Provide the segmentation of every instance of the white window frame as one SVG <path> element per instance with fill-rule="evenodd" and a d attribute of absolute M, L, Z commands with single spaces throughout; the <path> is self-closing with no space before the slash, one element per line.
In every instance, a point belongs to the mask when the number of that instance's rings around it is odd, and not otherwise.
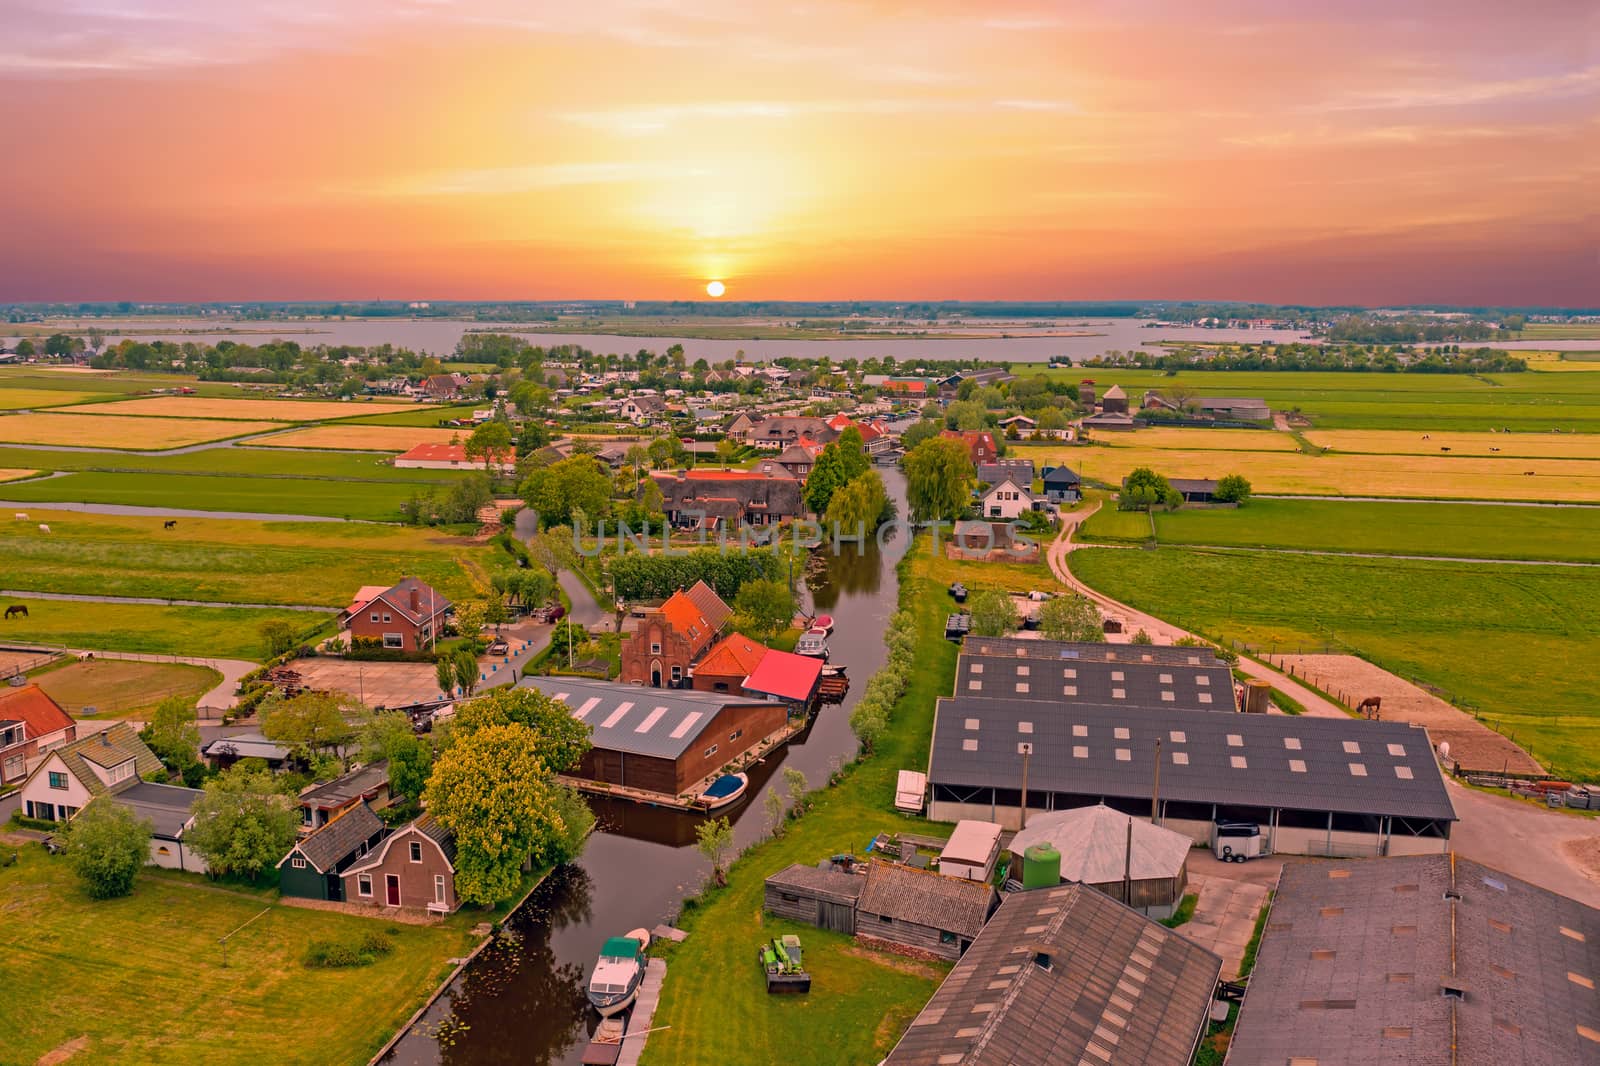
<path fill-rule="evenodd" d="M 705 751 L 704 758 L 710 758 L 716 754 L 719 746 L 714 744 Z"/>
<path fill-rule="evenodd" d="M 389 624 L 391 621 L 391 616 L 388 612 L 382 614 L 382 620 L 383 624 Z"/>
<path fill-rule="evenodd" d="M 434 876 L 434 894 L 436 903 L 443 904 L 447 902 L 447 895 L 445 877 L 442 873 Z"/>
<path fill-rule="evenodd" d="M 404 634 L 400 633 L 386 633 L 382 635 L 383 647 L 387 649 L 403 649 L 405 645 Z"/>
<path fill-rule="evenodd" d="M 47 771 L 47 781 L 48 787 L 52 789 L 65 791 L 69 789 L 68 778 L 68 774 L 64 771 Z M 56 783 L 59 778 L 60 784 Z"/>
<path fill-rule="evenodd" d="M 423 862 L 422 847 L 420 841 L 410 841 L 408 849 L 408 858 L 410 863 L 419 864 Z"/>
<path fill-rule="evenodd" d="M 375 612 L 370 614 L 370 622 L 375 624 L 380 622 L 380 615 Z"/>
<path fill-rule="evenodd" d="M 357 875 L 357 888 L 358 896 L 369 898 L 373 897 L 373 886 L 372 875 L 365 873 Z"/>
<path fill-rule="evenodd" d="M 305 869 L 308 865 L 307 861 L 303 855 L 296 853 L 291 857 L 290 864 L 293 869 Z"/>

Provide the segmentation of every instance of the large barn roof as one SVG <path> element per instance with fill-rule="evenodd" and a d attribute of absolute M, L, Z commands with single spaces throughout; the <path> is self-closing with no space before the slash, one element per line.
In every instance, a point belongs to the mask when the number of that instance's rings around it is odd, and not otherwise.
<path fill-rule="evenodd" d="M 567 704 L 574 717 L 592 726 L 591 744 L 595 747 L 644 756 L 675 759 L 693 746 L 721 709 L 731 705 L 759 705 L 760 700 L 684 690 L 672 690 L 570 677 L 529 677 L 519 684 L 535 688 Z"/>

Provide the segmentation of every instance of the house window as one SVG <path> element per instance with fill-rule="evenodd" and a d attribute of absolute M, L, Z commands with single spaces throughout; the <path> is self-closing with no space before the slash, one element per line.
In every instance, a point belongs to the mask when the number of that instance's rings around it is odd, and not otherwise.
<path fill-rule="evenodd" d="M 662 645 L 658 642 L 652 642 L 650 646 L 652 655 L 659 655 L 662 651 Z"/>
<path fill-rule="evenodd" d="M 380 617 L 378 613 L 372 613 L 370 616 L 370 622 L 375 623 L 380 623 Z"/>
<path fill-rule="evenodd" d="M 295 869 L 305 869 L 307 866 L 307 860 L 300 854 L 295 854 L 291 859 L 291 867 Z"/>
<path fill-rule="evenodd" d="M 357 880 L 357 887 L 358 895 L 364 897 L 371 897 L 373 894 L 373 888 L 371 875 L 367 874 L 359 874 Z"/>
<path fill-rule="evenodd" d="M 132 776 L 133 771 L 133 767 L 131 762 L 114 767 L 111 771 L 111 779 L 113 783 L 122 781 Z"/>
<path fill-rule="evenodd" d="M 399 649 L 404 647 L 404 639 L 403 634 L 393 633 L 385 633 L 383 636 L 383 646 L 386 648 Z"/>
<path fill-rule="evenodd" d="M 446 880 L 444 875 L 436 875 L 434 879 L 434 886 L 435 902 L 442 904 L 446 903 Z"/>
<path fill-rule="evenodd" d="M 365 841 L 363 841 L 358 844 L 356 853 L 358 858 L 363 857 L 368 853 L 368 847 Z"/>
<path fill-rule="evenodd" d="M 67 778 L 67 774 L 63 772 L 50 771 L 48 774 L 48 784 L 51 789 L 64 790 L 68 789 Z"/>
<path fill-rule="evenodd" d="M 893 918 L 887 915 L 880 915 L 878 916 L 880 923 L 887 924 L 892 924 Z"/>
<path fill-rule="evenodd" d="M 422 847 L 420 842 L 412 841 L 409 846 L 409 854 L 410 862 L 415 863 L 422 863 Z"/>
<path fill-rule="evenodd" d="M 386 624 L 390 623 L 391 619 L 391 615 L 387 613 L 382 614 L 382 622 Z"/>
<path fill-rule="evenodd" d="M 9 780 L 19 777 L 25 772 L 25 760 L 22 755 L 7 757 L 4 763 L 3 771 L 0 775 L 0 779 Z"/>
<path fill-rule="evenodd" d="M 728 740 L 731 742 L 738 740 L 742 735 L 742 728 L 734 731 L 729 735 Z"/>
<path fill-rule="evenodd" d="M 714 744 L 705 751 L 705 757 L 709 758 L 716 754 L 719 746 Z"/>
<path fill-rule="evenodd" d="M 953 932 L 940 930 L 940 943 L 945 944 L 956 942 L 957 937 Z"/>

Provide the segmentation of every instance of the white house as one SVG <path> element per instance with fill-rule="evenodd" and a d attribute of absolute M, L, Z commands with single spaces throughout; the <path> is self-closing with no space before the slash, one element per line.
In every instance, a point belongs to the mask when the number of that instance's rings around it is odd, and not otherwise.
<path fill-rule="evenodd" d="M 1019 485 L 1008 476 L 981 494 L 981 514 L 986 518 L 1015 519 L 1024 513 L 1034 509 L 1034 500 L 1030 490 Z"/>
<path fill-rule="evenodd" d="M 627 398 L 620 407 L 620 415 L 636 425 L 641 425 L 658 420 L 664 416 L 666 411 L 666 403 L 661 397 L 652 395 L 634 395 Z"/>

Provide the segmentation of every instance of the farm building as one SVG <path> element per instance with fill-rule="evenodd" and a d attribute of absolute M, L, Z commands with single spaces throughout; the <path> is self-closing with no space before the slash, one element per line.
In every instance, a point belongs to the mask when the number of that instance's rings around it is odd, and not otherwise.
<path fill-rule="evenodd" d="M 975 881 L 988 882 L 992 876 L 1000 850 L 1001 827 L 994 823 L 972 820 L 961 820 L 956 826 L 941 852 L 938 861 L 938 872 L 943 876 Z"/>
<path fill-rule="evenodd" d="M 485 458 L 468 458 L 464 444 L 421 443 L 393 459 L 394 467 L 413 469 L 483 471 L 485 466 Z M 513 452 L 505 452 L 488 457 L 488 463 L 495 472 L 505 474 L 514 472 L 516 460 Z"/>
<path fill-rule="evenodd" d="M 857 906 L 857 935 L 865 940 L 879 942 L 893 948 L 950 960 L 961 957 L 977 936 L 997 904 L 996 893 L 987 883 L 948 877 L 928 871 L 876 861 L 869 866 Z"/>
<path fill-rule="evenodd" d="M 1019 534 L 1011 522 L 1003 521 L 959 520 L 954 525 L 951 542 L 948 550 L 952 557 L 979 559 L 989 561 L 1031 561 L 1037 559 L 1039 551 L 1038 542 Z"/>
<path fill-rule="evenodd" d="M 824 665 L 821 659 L 773 649 L 768 651 L 757 667 L 743 682 L 743 690 L 748 695 L 780 701 L 797 713 L 803 713 L 817 694 Z"/>
<path fill-rule="evenodd" d="M 1080 476 L 1070 468 L 1063 466 L 1045 467 L 1041 476 L 1046 498 L 1049 502 L 1056 503 L 1076 501 L 1080 495 L 1082 482 Z"/>
<path fill-rule="evenodd" d="M 1168 482 L 1174 490 L 1181 495 L 1185 503 L 1209 503 L 1213 501 L 1219 483 L 1213 479 L 1194 479 L 1172 478 Z"/>
<path fill-rule="evenodd" d="M 1402 723 L 1281 716 L 1203 713 L 1173 705 L 1100 703 L 1001 695 L 978 698 L 963 694 L 938 700 L 929 775 L 932 794 L 928 816 L 936 820 L 981 819 L 1019 826 L 1024 743 L 1030 746 L 1027 804 L 1030 815 L 1103 803 L 1124 813 L 1149 815 L 1157 757 L 1160 761 L 1160 823 L 1202 844 L 1209 843 L 1214 822 L 1220 819 L 1260 824 L 1264 847 L 1276 852 L 1336 856 L 1444 852 L 1456 816 L 1424 729 Z M 1030 679 L 1031 684 L 1061 686 L 1059 677 Z"/>
<path fill-rule="evenodd" d="M 1189 1066 L 1204 1032 L 1222 960 L 1162 925 L 1080 885 L 1010 894 L 885 1059 L 888 1066 Z"/>
<path fill-rule="evenodd" d="M 1199 409 L 1202 413 L 1217 418 L 1244 421 L 1268 421 L 1272 417 L 1270 407 L 1263 398 L 1231 397 L 1211 397 L 1197 400 Z"/>
<path fill-rule="evenodd" d="M 1065 642 L 1003 637 L 981 637 L 968 640 L 959 659 L 955 695 L 970 700 L 1011 700 L 1067 706 L 1096 705 L 1137 713 L 1149 708 L 1201 711 L 1235 711 L 1232 673 L 1209 649 Z"/>
<path fill-rule="evenodd" d="M 702 658 L 691 666 L 689 673 L 693 688 L 698 691 L 728 693 L 736 693 L 742 690 L 744 680 L 756 669 L 769 650 L 766 646 L 735 631 L 709 649 Z"/>
<path fill-rule="evenodd" d="M 1129 414 L 1129 402 L 1125 390 L 1119 384 L 1113 384 L 1103 395 L 1101 399 L 1101 409 L 1104 414 Z"/>
<path fill-rule="evenodd" d="M 342 874 L 368 854 L 384 837 L 387 831 L 382 821 L 367 803 L 359 802 L 340 813 L 309 835 L 301 838 L 277 864 L 280 874 L 280 889 L 283 895 L 300 898 L 337 901 L 344 900 Z"/>
<path fill-rule="evenodd" d="M 16 688 L 0 690 L 0 786 L 18 783 L 26 777 L 29 767 L 43 752 L 76 739 L 77 727 L 70 715 L 42 689 L 32 683 Z"/>
<path fill-rule="evenodd" d="M 1031 816 L 1028 826 L 1013 837 L 1009 850 L 1026 863 L 1029 849 L 1046 844 L 1054 851 L 1054 860 L 1045 857 L 1046 865 L 1055 865 L 1059 881 L 1085 884 L 1149 916 L 1159 919 L 1169 917 L 1181 902 L 1187 883 L 1185 863 L 1193 842 L 1188 836 L 1099 804 L 1089 807 Z M 1014 865 L 1010 877 L 1021 880 L 1022 872 Z"/>
<path fill-rule="evenodd" d="M 269 740 L 258 731 L 248 731 L 217 738 L 207 742 L 201 748 L 201 756 L 213 770 L 221 771 L 244 759 L 262 759 L 275 774 L 291 764 L 292 752 L 288 747 Z"/>
<path fill-rule="evenodd" d="M 802 922 L 848 935 L 856 933 L 856 905 L 867 881 L 864 876 L 841 871 L 825 862 L 817 866 L 794 864 L 765 879 L 764 909 L 780 917 Z"/>
<path fill-rule="evenodd" d="M 1600 977 L 1600 911 L 1471 861 L 1450 854 L 1284 867 L 1228 1054 L 1229 1066 L 1279 1066 L 1284 1063 L 1450 1064 L 1454 1066 L 1535 1066 L 1600 1063 L 1600 1013 L 1594 988 Z"/>
<path fill-rule="evenodd" d="M 591 746 L 573 777 L 675 797 L 689 792 L 693 786 L 761 745 L 764 740 L 785 730 L 789 710 L 781 703 L 743 697 L 690 691 L 644 690 L 634 685 L 577 678 L 531 677 L 520 682 L 568 704 L 574 717 L 592 726 Z"/>

